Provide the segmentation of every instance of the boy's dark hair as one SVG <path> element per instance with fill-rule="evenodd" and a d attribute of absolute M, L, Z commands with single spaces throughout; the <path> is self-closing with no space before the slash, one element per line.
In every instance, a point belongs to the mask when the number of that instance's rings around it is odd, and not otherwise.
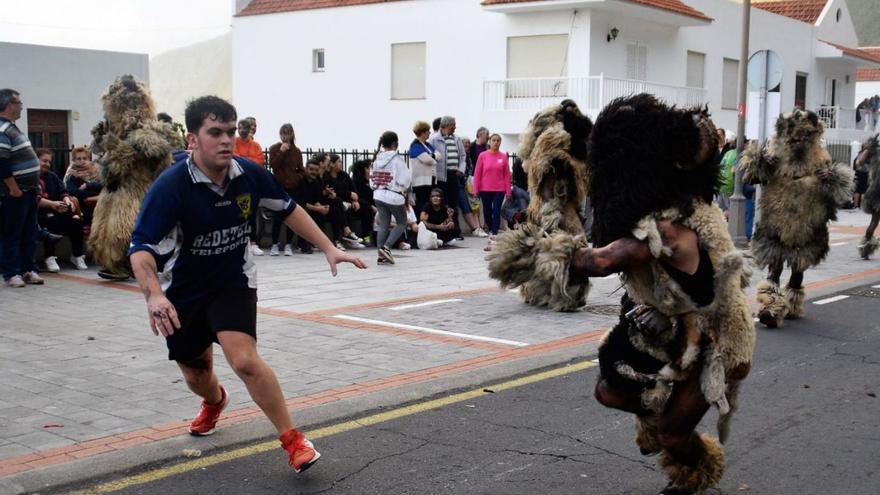
<path fill-rule="evenodd" d="M 318 164 L 322 163 L 327 157 L 327 153 L 323 152 L 318 152 L 311 156 L 315 159 L 316 159 Z"/>
<path fill-rule="evenodd" d="M 439 118 L 434 119 L 432 123 L 432 128 L 434 132 L 435 132 L 439 131 L 442 118 L 438 117 Z"/>
<path fill-rule="evenodd" d="M 313 155 L 307 160 L 306 165 L 306 166 L 310 165 L 314 165 L 319 166 L 323 160 L 323 159 L 319 158 L 320 153 Z"/>
<path fill-rule="evenodd" d="M 188 101 L 185 112 L 185 121 L 188 132 L 197 133 L 201 127 L 206 118 L 212 118 L 224 122 L 236 121 L 237 117 L 237 113 L 235 107 L 225 100 L 216 96 L 204 96 Z"/>
<path fill-rule="evenodd" d="M 331 163 L 335 163 L 340 160 L 341 156 L 335 153 L 331 153 L 329 156 L 330 160 Z"/>
<path fill-rule="evenodd" d="M 161 112 L 157 114 L 157 119 L 158 121 L 170 124 L 174 123 L 172 118 L 168 113 L 164 112 Z"/>

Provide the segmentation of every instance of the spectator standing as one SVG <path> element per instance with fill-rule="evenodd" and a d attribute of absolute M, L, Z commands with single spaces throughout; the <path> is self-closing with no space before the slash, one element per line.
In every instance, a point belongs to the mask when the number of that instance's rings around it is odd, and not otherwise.
<path fill-rule="evenodd" d="M 262 148 L 253 138 L 254 130 L 254 122 L 246 118 L 239 121 L 237 127 L 239 136 L 235 139 L 233 155 L 240 156 L 260 165 L 265 165 L 265 160 Z M 258 234 L 256 226 L 256 216 L 251 226 L 250 247 L 253 256 L 263 256 L 264 252 L 259 247 L 257 243 L 257 238 Z"/>
<path fill-rule="evenodd" d="M 736 149 L 729 149 L 723 156 L 720 163 L 718 202 L 719 206 L 727 217 L 729 213 L 730 203 L 730 198 L 733 194 L 735 186 L 735 171 L 737 160 L 737 153 Z"/>
<path fill-rule="evenodd" d="M 72 256 L 69 261 L 79 270 L 89 269 L 85 261 L 83 235 L 83 220 L 78 201 L 68 194 L 61 179 L 51 170 L 52 152 L 44 147 L 36 151 L 40 166 L 40 174 L 41 196 L 38 203 L 38 220 L 40 225 L 52 232 L 66 236 L 70 239 Z M 47 271 L 55 273 L 60 271 L 55 252 L 57 240 L 45 239 L 44 244 L 45 263 Z"/>
<path fill-rule="evenodd" d="M 44 280 L 38 275 L 34 259 L 37 231 L 37 208 L 40 168 L 39 161 L 26 135 L 13 123 L 20 118 L 23 105 L 19 92 L 12 89 L 0 89 L 0 182 L 0 246 L 0 268 L 7 286 L 17 288 L 23 287 L 27 284 L 43 284 Z"/>
<path fill-rule="evenodd" d="M 374 201 L 378 211 L 377 243 L 379 264 L 395 264 L 390 249 L 398 240 L 405 230 L 407 224 L 406 215 L 406 207 L 407 191 L 411 184 L 411 174 L 405 162 L 398 152 L 398 135 L 392 131 L 385 131 L 379 139 L 379 146 L 371 175 L 371 186 L 374 192 Z M 396 222 L 394 229 L 389 232 L 390 220 L 393 215 Z"/>
<path fill-rule="evenodd" d="M 486 250 L 490 250 L 493 245 L 500 226 L 501 210 L 502 204 L 505 198 L 511 196 L 511 175 L 506 153 L 499 152 L 502 139 L 499 134 L 491 134 L 489 141 L 490 149 L 479 155 L 474 177 L 474 190 L 482 199 L 485 221 L 490 229 L 489 241 Z"/>
<path fill-rule="evenodd" d="M 415 138 L 410 145 L 409 154 L 412 177 L 412 188 L 415 195 L 416 210 L 420 211 L 428 203 L 431 189 L 436 185 L 436 170 L 437 160 L 442 155 L 428 142 L 430 127 L 426 122 L 418 121 L 413 128 Z"/>
<path fill-rule="evenodd" d="M 453 220 L 458 227 L 458 213 L 457 204 L 459 200 L 459 190 L 466 163 L 464 146 L 460 138 L 455 135 L 456 127 L 456 119 L 451 116 L 445 116 L 441 118 L 440 131 L 433 135 L 430 142 L 440 153 L 436 168 L 438 187 L 444 190 L 448 202 L 448 206 L 454 210 Z"/>
<path fill-rule="evenodd" d="M 270 164 L 274 176 L 287 194 L 295 198 L 295 191 L 305 179 L 306 172 L 303 163 L 302 151 L 296 146 L 293 126 L 289 123 L 285 123 L 280 128 L 279 133 L 280 141 L 269 148 Z M 293 255 L 292 242 L 293 233 L 284 225 L 284 216 L 276 213 L 273 217 L 272 230 L 272 246 L 270 250 L 270 256 L 278 256 L 280 251 L 280 240 L 282 231 L 284 231 L 286 240 L 283 249 L 284 257 Z"/>
<path fill-rule="evenodd" d="M 480 154 L 490 149 L 488 143 L 490 132 L 486 127 L 480 127 L 476 132 L 476 136 L 468 153 L 473 164 L 476 164 Z"/>
<path fill-rule="evenodd" d="M 471 160 L 470 155 L 472 144 L 468 138 L 462 138 L 462 142 L 465 152 L 464 157 L 465 160 L 464 173 L 460 178 L 460 182 L 458 190 L 458 205 L 461 210 L 462 216 L 469 228 L 472 236 L 477 237 L 486 237 L 489 235 L 484 232 L 480 226 L 480 221 L 475 212 L 472 206 L 468 191 L 468 184 L 472 185 L 475 166 L 476 162 Z"/>
<path fill-rule="evenodd" d="M 435 233 L 440 241 L 446 246 L 451 246 L 455 245 L 460 234 L 452 218 L 455 209 L 449 208 L 445 200 L 443 192 L 440 188 L 436 188 L 431 191 L 429 203 L 423 209 L 420 214 L 420 222 L 424 224 L 427 229 Z"/>
<path fill-rule="evenodd" d="M 256 344 L 256 272 L 249 255 L 247 231 L 258 205 L 287 213 L 286 222 L 294 231 L 318 245 L 324 252 L 334 276 L 337 263 L 348 262 L 365 269 L 363 261 L 338 251 L 284 191 L 264 168 L 247 160 L 234 160 L 232 153 L 236 114 L 233 106 L 217 97 L 203 97 L 189 102 L 186 111 L 188 138 L 193 149 L 192 157 L 174 165 L 158 177 L 147 194 L 133 234 L 129 254 L 133 271 L 146 298 L 150 325 L 154 334 L 165 336 L 170 360 L 176 361 L 190 390 L 202 399 L 201 410 L 189 427 L 194 436 L 212 435 L 223 410 L 231 401 L 213 369 L 213 342 L 219 343 L 230 366 L 245 384 L 250 395 L 276 428 L 282 448 L 287 452 L 290 465 L 297 473 L 308 468 L 321 456 L 302 433 L 293 427 L 281 388 L 273 371 L 258 354 Z M 163 278 L 168 284 L 165 289 L 160 286 L 158 267 L 163 269 Z"/>

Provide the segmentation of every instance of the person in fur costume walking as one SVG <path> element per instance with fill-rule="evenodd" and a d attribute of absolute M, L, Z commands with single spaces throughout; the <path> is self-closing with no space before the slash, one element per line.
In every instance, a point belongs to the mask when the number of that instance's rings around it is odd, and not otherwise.
<path fill-rule="evenodd" d="M 589 288 L 589 280 L 570 281 L 564 257 L 572 248 L 588 246 L 580 212 L 587 198 L 587 181 L 586 168 L 587 140 L 592 127 L 590 119 L 582 114 L 574 101 L 566 100 L 541 112 L 532 119 L 523 135 L 518 152 L 528 166 L 528 187 L 532 198 L 527 209 L 527 220 L 508 235 L 508 241 L 502 245 L 493 247 L 495 263 L 490 263 L 490 276 L 501 279 L 512 277 L 520 288 L 519 294 L 528 305 L 545 306 L 557 311 L 574 311 L 584 306 Z M 519 269 L 523 267 L 539 267 L 536 271 Z M 540 253 L 540 262 L 534 258 Z M 536 249 L 536 243 L 542 246 Z"/>
<path fill-rule="evenodd" d="M 745 151 L 740 161 L 745 182 L 762 185 L 762 194 L 759 200 L 761 216 L 751 243 L 751 249 L 757 266 L 768 269 L 768 278 L 757 286 L 758 318 L 768 328 L 775 328 L 781 325 L 785 318 L 798 318 L 803 315 L 805 294 L 803 287 L 804 271 L 820 263 L 829 251 L 828 221 L 835 220 L 838 206 L 848 201 L 852 196 L 853 170 L 845 164 L 833 164 L 829 153 L 820 146 L 824 127 L 815 113 L 800 110 L 778 117 L 775 128 L 776 133 L 762 149 L 756 142 Z M 792 269 L 786 288 L 780 290 L 780 279 L 785 263 Z"/>
<path fill-rule="evenodd" d="M 181 140 L 170 125 L 157 121 L 155 105 L 146 87 L 130 75 L 123 75 L 115 80 L 101 97 L 106 120 L 93 127 L 91 150 L 100 156 L 98 164 L 104 186 L 94 212 L 89 243 L 94 259 L 104 267 L 98 273 L 103 279 L 124 280 L 133 276 L 127 255 L 134 225 L 146 192 L 154 180 L 172 161 L 172 152 Z"/>
<path fill-rule="evenodd" d="M 855 163 L 859 167 L 865 166 L 868 171 L 868 188 L 862 199 L 862 207 L 865 212 L 871 214 L 871 220 L 865 234 L 858 247 L 860 256 L 867 260 L 877 249 L 880 243 L 873 235 L 880 221 L 880 137 L 874 135 L 864 142 Z"/>
<path fill-rule="evenodd" d="M 717 484 L 724 473 L 725 459 L 722 443 L 728 437 L 731 415 L 736 408 L 739 385 L 750 369 L 756 336 L 744 291 L 751 273 L 728 234 L 724 215 L 714 203 L 719 171 L 713 160 L 717 147 L 717 133 L 704 108 L 680 109 L 667 106 L 649 94 L 614 100 L 599 114 L 590 136 L 587 162 L 590 199 L 594 216 L 591 248 L 580 246 L 568 232 L 548 237 L 538 230 L 525 257 L 535 263 L 516 266 L 516 273 L 503 267 L 512 261 L 499 256 L 502 248 L 490 253 L 490 270 L 506 287 L 534 277 L 548 252 L 565 267 L 567 276 L 545 281 L 560 287 L 619 272 L 625 288 L 619 322 L 605 337 L 599 349 L 600 375 L 594 394 L 601 404 L 635 414 L 636 442 L 643 455 L 659 455 L 659 463 L 669 480 L 661 494 L 678 495 L 701 493 Z M 718 439 L 694 430 L 712 404 L 719 408 Z M 497 242 L 502 246 L 525 241 L 505 233 Z"/>

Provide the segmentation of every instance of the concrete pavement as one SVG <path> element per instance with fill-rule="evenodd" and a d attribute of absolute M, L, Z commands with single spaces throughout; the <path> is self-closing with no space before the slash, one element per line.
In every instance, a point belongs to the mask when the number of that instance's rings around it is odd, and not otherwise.
<path fill-rule="evenodd" d="M 363 272 L 345 266 L 333 280 L 321 254 L 259 259 L 258 348 L 277 374 L 297 423 L 320 423 L 376 407 L 385 406 L 592 353 L 602 330 L 616 321 L 617 278 L 596 279 L 586 312 L 559 314 L 524 306 L 515 294 L 501 290 L 487 277 L 483 252 L 484 240 L 469 238 L 459 247 L 445 250 L 398 252 L 395 266 L 376 266 L 373 250 L 360 251 L 371 266 Z M 187 437 L 185 427 L 199 405 L 182 382 L 176 366 L 166 360 L 165 344 L 149 331 L 142 297 L 135 285 L 101 282 L 93 272 L 66 271 L 48 278 L 46 286 L 0 291 L 2 312 L 0 346 L 0 486 L 13 493 L 70 481 L 105 470 L 181 455 L 181 448 L 205 448 L 205 442 Z M 823 265 L 806 273 L 811 295 L 880 277 L 880 260 L 858 260 L 855 245 L 869 217 L 861 213 L 845 211 L 832 231 L 831 254 Z M 217 359 L 218 372 L 233 400 L 208 448 L 270 436 L 274 432 L 223 360 Z"/>

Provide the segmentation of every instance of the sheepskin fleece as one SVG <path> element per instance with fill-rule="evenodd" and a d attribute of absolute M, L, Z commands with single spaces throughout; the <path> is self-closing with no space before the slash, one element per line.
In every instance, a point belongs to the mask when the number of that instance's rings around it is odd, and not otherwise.
<path fill-rule="evenodd" d="M 102 103 L 109 127 L 103 123 L 97 125 L 92 132 L 93 136 L 92 151 L 101 155 L 98 161 L 104 186 L 95 209 L 89 242 L 95 260 L 111 272 L 119 274 L 131 274 L 127 254 L 133 229 L 145 194 L 155 178 L 171 163 L 173 147 L 179 142 L 179 137 L 169 124 L 158 122 L 153 101 L 146 87 L 127 74 L 117 79 L 102 96 Z"/>
<path fill-rule="evenodd" d="M 876 134 L 862 144 L 862 150 L 867 150 L 868 154 L 866 160 L 866 164 L 869 174 L 868 188 L 862 199 L 862 207 L 864 211 L 870 214 L 880 214 L 880 138 Z"/>

